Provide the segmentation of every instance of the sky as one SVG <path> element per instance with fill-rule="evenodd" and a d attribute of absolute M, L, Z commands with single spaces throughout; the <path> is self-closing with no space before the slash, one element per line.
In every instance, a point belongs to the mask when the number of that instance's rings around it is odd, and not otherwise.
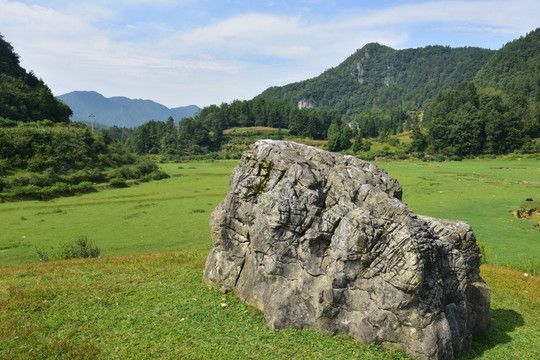
<path fill-rule="evenodd" d="M 20 1 L 0 0 L 0 33 L 14 48 L 20 56 L 22 66 L 44 80 L 56 96 L 77 90 L 96 91 L 107 97 L 118 96 L 152 100 L 171 108 L 195 104 L 201 107 L 226 102 L 251 99 L 270 86 L 278 86 L 315 77 L 327 69 L 336 66 L 367 43 L 376 42 L 397 49 L 442 45 L 454 47 L 472 46 L 495 49 L 540 27 L 540 0 L 469 0 L 464 1 L 368 0 L 323 1 L 313 0 L 229 0 L 82 0 Z"/>

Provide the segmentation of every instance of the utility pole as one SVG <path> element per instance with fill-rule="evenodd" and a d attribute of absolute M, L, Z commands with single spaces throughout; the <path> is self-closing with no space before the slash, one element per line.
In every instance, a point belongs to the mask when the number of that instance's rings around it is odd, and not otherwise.
<path fill-rule="evenodd" d="M 95 117 L 95 116 L 92 112 L 89 116 L 89 117 L 91 121 L 91 125 L 92 133 L 94 133 L 94 128 L 93 121 Z"/>

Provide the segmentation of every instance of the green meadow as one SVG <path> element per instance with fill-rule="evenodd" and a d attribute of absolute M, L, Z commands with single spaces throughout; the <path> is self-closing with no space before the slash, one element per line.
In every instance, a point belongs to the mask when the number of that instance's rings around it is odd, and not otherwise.
<path fill-rule="evenodd" d="M 132 186 L 122 189 L 107 189 L 86 195 L 60 198 L 48 201 L 33 201 L 0 203 L 0 265 L 6 265 L 37 262 L 36 248 L 47 253 L 53 252 L 62 243 L 73 242 L 79 235 L 84 235 L 102 249 L 102 256 L 135 254 L 192 249 L 209 249 L 211 245 L 208 226 L 210 213 L 224 197 L 227 191 L 230 174 L 237 160 L 224 160 L 160 165 L 172 178 Z M 467 221 L 473 228 L 478 239 L 486 245 L 488 262 L 494 265 L 510 267 L 535 274 L 539 272 L 540 246 L 540 229 L 533 227 L 539 220 L 517 219 L 509 212 L 525 207 L 540 206 L 540 160 L 500 160 L 467 160 L 459 162 L 381 161 L 376 162 L 400 181 L 404 191 L 403 198 L 416 213 L 436 217 Z"/>
<path fill-rule="evenodd" d="M 58 198 L 50 201 L 31 201 L 4 203 L 0 204 L 0 265 L 6 265 L 35 262 L 39 260 L 36 254 L 36 247 L 48 254 L 53 252 L 63 243 L 73 242 L 79 235 L 85 235 L 101 249 L 101 256 L 136 254 L 189 249 L 210 249 L 211 243 L 208 226 L 210 214 L 227 192 L 229 175 L 238 161 L 220 161 L 160 165 L 172 178 L 118 189 L 107 189 L 80 196 Z"/>
<path fill-rule="evenodd" d="M 221 293 L 204 285 L 201 280 L 206 256 L 211 246 L 208 224 L 210 213 L 226 194 L 230 174 L 237 160 L 160 165 L 172 178 L 118 189 L 105 189 L 89 194 L 46 201 L 0 203 L 0 359 L 31 359 L 44 358 L 67 359 L 271 359 L 410 359 L 404 352 L 385 349 L 375 344 L 361 345 L 346 336 L 329 336 L 310 330 L 269 331 L 262 312 L 242 304 L 234 295 Z M 487 248 L 490 264 L 511 266 L 519 271 L 483 265 L 480 272 L 492 289 L 493 332 L 475 335 L 471 353 L 459 355 L 457 359 L 531 359 L 540 357 L 540 282 L 537 276 L 525 276 L 523 271 L 538 274 L 538 266 L 540 230 L 534 227 L 536 220 L 515 219 L 509 211 L 536 204 L 540 197 L 540 161 L 517 160 L 472 160 L 436 163 L 415 161 L 376 162 L 400 181 L 404 190 L 404 199 L 415 212 L 427 215 L 468 221 Z M 39 263 L 35 248 L 52 255 L 64 243 L 71 243 L 81 234 L 101 248 L 102 258 Z"/>

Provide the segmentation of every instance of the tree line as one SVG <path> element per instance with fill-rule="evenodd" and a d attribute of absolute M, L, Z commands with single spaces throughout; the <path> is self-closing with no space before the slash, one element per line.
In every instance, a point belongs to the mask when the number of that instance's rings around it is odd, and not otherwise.
<path fill-rule="evenodd" d="M 331 124 L 341 122 L 341 115 L 335 111 L 308 109 L 300 109 L 295 105 L 283 100 L 257 98 L 252 100 L 242 101 L 238 100 L 220 105 L 212 105 L 204 108 L 193 117 L 181 119 L 178 123 L 171 117 L 165 122 L 152 120 L 134 129 L 113 127 L 108 130 L 109 135 L 123 143 L 127 150 L 139 154 L 188 155 L 204 154 L 219 151 L 226 140 L 224 130 L 236 127 L 250 127 L 257 126 L 281 129 L 287 129 L 290 135 L 322 140 L 326 139 L 328 130 Z"/>
<path fill-rule="evenodd" d="M 524 152 L 538 152 L 538 145 L 533 139 L 540 137 L 540 106 L 518 89 L 508 94 L 502 91 L 491 88 L 479 89 L 471 82 L 464 82 L 454 89 L 440 91 L 426 111 L 422 123 L 416 123 L 412 125 L 413 135 L 413 150 L 440 153 L 447 155 L 456 155 L 503 154 L 518 150 Z M 424 127 L 426 131 L 422 132 L 420 127 Z"/>
<path fill-rule="evenodd" d="M 540 136 L 540 107 L 518 88 L 509 94 L 492 88 L 480 89 L 472 82 L 463 82 L 455 88 L 440 91 L 425 112 L 423 119 L 410 115 L 405 109 L 394 107 L 384 111 L 362 111 L 350 116 L 348 124 L 336 110 L 302 109 L 284 100 L 257 98 L 252 100 L 212 105 L 203 109 L 195 117 L 182 119 L 178 124 L 172 117 L 165 122 L 151 121 L 133 129 L 113 127 L 106 131 L 109 135 L 124 144 L 126 150 L 138 154 L 158 154 L 174 156 L 190 156 L 221 151 L 230 139 L 223 131 L 235 127 L 263 126 L 287 130 L 289 135 L 327 141 L 327 150 L 340 151 L 348 150 L 356 153 L 370 150 L 368 138 L 380 138 L 385 139 L 407 130 L 411 131 L 412 143 L 405 148 L 405 152 L 440 154 L 447 156 L 462 156 L 486 154 L 501 154 L 517 151 L 530 153 L 538 151 L 538 143 L 534 140 Z"/>

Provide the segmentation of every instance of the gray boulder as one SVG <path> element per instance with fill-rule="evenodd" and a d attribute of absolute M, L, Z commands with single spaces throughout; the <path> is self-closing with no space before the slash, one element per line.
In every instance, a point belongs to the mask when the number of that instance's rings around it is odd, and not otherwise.
<path fill-rule="evenodd" d="M 232 173 L 228 195 L 212 214 L 210 223 L 213 247 L 208 257 L 204 274 L 204 282 L 225 292 L 235 289 L 239 298 L 263 311 L 270 329 L 311 328 L 334 334 L 348 334 L 362 342 L 379 342 L 388 347 L 403 349 L 419 359 L 453 359 L 454 351 L 465 352 L 470 350 L 472 335 L 476 330 L 490 330 L 490 289 L 479 275 L 480 253 L 471 227 L 465 222 L 430 218 L 414 214 L 401 199 L 402 190 L 398 182 L 379 167 L 351 156 L 345 156 L 290 142 L 262 140 L 249 147 Z"/>

